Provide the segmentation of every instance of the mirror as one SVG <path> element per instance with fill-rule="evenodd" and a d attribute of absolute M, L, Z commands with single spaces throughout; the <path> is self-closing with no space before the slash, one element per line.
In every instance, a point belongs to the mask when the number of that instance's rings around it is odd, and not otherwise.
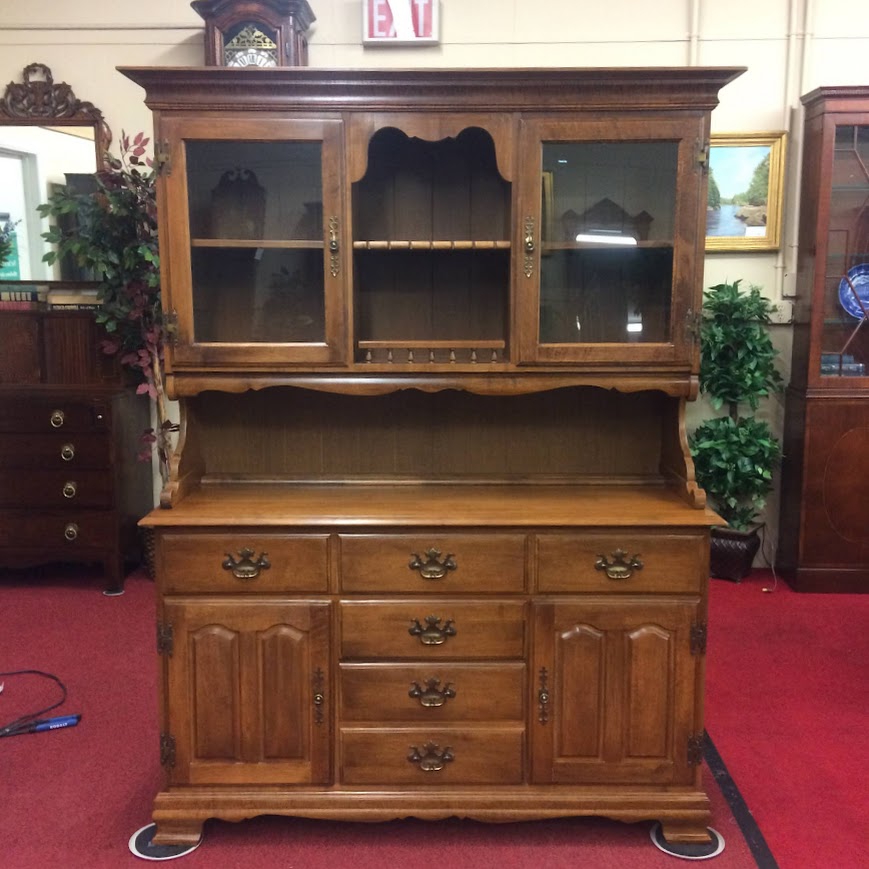
<path fill-rule="evenodd" d="M 103 166 L 104 156 L 111 140 L 111 133 L 98 108 L 77 98 L 68 84 L 54 82 L 50 69 L 43 64 L 33 63 L 23 69 L 22 83 L 10 82 L 0 103 L 0 230 L 11 225 L 11 248 L 0 266 L 0 284 L 78 284 L 88 278 L 69 263 L 59 262 L 51 267 L 42 261 L 48 247 L 41 234 L 48 230 L 48 220 L 38 213 L 37 206 L 47 201 L 60 185 L 74 185 L 80 189 L 90 189 L 94 183 L 93 174 Z"/>

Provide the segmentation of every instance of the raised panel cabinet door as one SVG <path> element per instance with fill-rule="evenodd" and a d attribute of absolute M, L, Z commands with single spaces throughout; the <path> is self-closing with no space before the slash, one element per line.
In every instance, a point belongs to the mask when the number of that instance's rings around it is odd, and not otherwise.
<path fill-rule="evenodd" d="M 695 701 L 701 669 L 691 647 L 691 630 L 697 608 L 696 601 L 649 602 L 639 599 L 609 603 L 599 599 L 586 602 L 543 601 L 534 605 L 534 654 L 531 675 L 531 714 L 532 776 L 535 783 L 620 783 L 691 784 L 695 773 L 693 739 L 703 729 L 695 719 Z"/>
<path fill-rule="evenodd" d="M 329 683 L 329 602 L 286 603 L 269 598 L 196 601 L 188 598 L 165 604 L 163 631 L 171 624 L 172 648 L 166 659 L 167 736 L 174 739 L 175 757 L 169 772 L 172 784 L 285 784 L 324 783 L 329 781 L 332 692 Z"/>
<path fill-rule="evenodd" d="M 346 358 L 345 296 L 348 231 L 343 211 L 342 180 L 342 122 L 336 119 L 254 120 L 225 118 L 169 120 L 163 124 L 162 134 L 169 145 L 170 172 L 162 175 L 157 200 L 165 209 L 169 280 L 165 306 L 177 316 L 177 332 L 170 359 L 175 368 L 277 369 L 288 364 L 337 364 Z"/>
<path fill-rule="evenodd" d="M 520 250 L 515 259 L 519 306 L 521 363 L 629 363 L 693 365 L 696 354 L 687 318 L 700 302 L 698 294 L 701 279 L 695 259 L 704 237 L 706 174 L 698 159 L 699 145 L 707 136 L 702 118 L 660 119 L 613 117 L 579 120 L 525 119 L 520 126 L 520 164 L 527 169 L 520 181 Z"/>

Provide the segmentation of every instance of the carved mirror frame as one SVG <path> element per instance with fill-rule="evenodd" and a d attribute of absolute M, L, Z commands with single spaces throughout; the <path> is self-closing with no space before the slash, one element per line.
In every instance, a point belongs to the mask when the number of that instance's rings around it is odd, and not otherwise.
<path fill-rule="evenodd" d="M 50 67 L 41 63 L 32 63 L 24 68 L 21 83 L 9 82 L 0 101 L 0 126 L 92 127 L 94 132 L 95 162 L 96 172 L 105 168 L 105 157 L 112 139 L 111 131 L 100 110 L 91 103 L 77 98 L 71 86 L 65 82 L 55 83 Z M 40 279 L 22 282 L 43 285 L 49 285 L 66 282 Z M 0 281 L 0 285 L 7 283 L 23 283 L 19 281 Z"/>

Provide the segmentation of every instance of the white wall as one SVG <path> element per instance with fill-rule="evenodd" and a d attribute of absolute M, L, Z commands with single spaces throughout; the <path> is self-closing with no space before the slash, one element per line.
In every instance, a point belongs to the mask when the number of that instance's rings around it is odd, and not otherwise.
<path fill-rule="evenodd" d="M 309 0 L 317 19 L 310 33 L 309 65 L 321 67 L 428 66 L 624 66 L 669 65 L 748 66 L 748 72 L 722 91 L 721 103 L 712 116 L 713 132 L 788 131 L 788 153 L 782 250 L 777 253 L 718 253 L 707 256 L 705 286 L 735 278 L 759 285 L 786 310 L 794 281 L 798 167 L 801 153 L 799 96 L 821 85 L 869 84 L 869 17 L 864 3 L 847 0 L 666 0 L 644 3 L 633 0 L 608 0 L 600 5 L 566 0 L 441 0 L 441 44 L 423 48 L 363 48 L 360 0 Z M 142 102 L 142 91 L 114 70 L 117 65 L 200 65 L 203 57 L 201 20 L 185 0 L 151 0 L 146 4 L 125 0 L 107 3 L 102 0 L 35 0 L 14 4 L 6 0 L 0 10 L 0 82 L 19 81 L 23 67 L 35 60 L 49 65 L 57 81 L 69 82 L 78 96 L 99 106 L 116 135 L 150 129 L 150 116 Z M 790 329 L 785 324 L 774 329 L 785 370 L 790 360 Z M 770 405 L 769 416 L 780 427 L 783 411 L 781 400 Z M 689 422 L 701 419 L 708 412 L 702 401 L 691 407 Z M 777 505 L 773 500 L 767 513 L 774 539 Z"/>

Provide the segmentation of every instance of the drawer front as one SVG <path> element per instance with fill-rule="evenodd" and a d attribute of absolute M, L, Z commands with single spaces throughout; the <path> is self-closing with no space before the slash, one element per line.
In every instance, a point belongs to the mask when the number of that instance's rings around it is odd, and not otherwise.
<path fill-rule="evenodd" d="M 522 782 L 524 729 L 518 725 L 513 727 L 493 728 L 433 728 L 425 727 L 385 729 L 340 728 L 340 778 L 342 783 L 352 785 L 378 784 L 434 786 L 464 784 L 517 784 Z"/>
<path fill-rule="evenodd" d="M 0 510 L 0 546 L 15 548 L 37 548 L 47 550 L 68 552 L 72 555 L 82 550 L 117 546 L 119 532 L 117 516 L 114 512 L 71 509 L 64 511 L 48 511 L 37 513 L 26 511 Z"/>
<path fill-rule="evenodd" d="M 61 397 L 49 398 L 28 398 L 11 398 L 7 401 L 0 402 L 0 431 L 11 432 L 86 432 L 108 430 L 110 421 L 109 403 L 101 399 L 90 401 L 68 401 Z"/>
<path fill-rule="evenodd" d="M 465 721 L 518 721 L 523 719 L 525 668 L 522 663 L 468 664 L 444 662 L 434 666 L 427 664 L 340 664 L 340 717 L 341 721 L 416 721 L 429 723 Z"/>
<path fill-rule="evenodd" d="M 157 551 L 157 571 L 164 591 L 168 593 L 249 593 L 295 591 L 324 592 L 328 590 L 328 535 L 289 535 L 234 532 L 225 534 L 209 533 L 165 533 L 160 536 Z"/>
<path fill-rule="evenodd" d="M 537 585 L 540 592 L 585 592 L 600 593 L 673 592 L 698 593 L 708 576 L 708 535 L 704 532 L 682 533 L 638 531 L 630 528 L 620 530 L 579 534 L 542 534 L 537 537 Z"/>
<path fill-rule="evenodd" d="M 61 469 L 82 468 L 96 469 L 109 467 L 111 462 L 111 443 L 108 434 L 104 432 L 88 433 L 54 432 L 44 434 L 0 433 L 0 469 L 23 468 Z"/>
<path fill-rule="evenodd" d="M 348 592 L 400 592 L 422 594 L 501 592 L 523 592 L 525 588 L 525 535 L 495 534 L 491 535 L 455 534 L 444 535 L 420 533 L 403 535 L 341 535 L 341 588 Z"/>
<path fill-rule="evenodd" d="M 113 476 L 109 471 L 85 469 L 41 470 L 37 469 L 0 469 L 0 506 L 27 508 L 107 508 L 113 505 Z"/>
<path fill-rule="evenodd" d="M 525 649 L 525 603 L 520 601 L 471 601 L 451 599 L 433 600 L 421 598 L 401 601 L 341 601 L 341 652 L 343 658 L 370 659 L 396 658 L 426 661 L 445 658 L 470 659 L 523 657 Z"/>

